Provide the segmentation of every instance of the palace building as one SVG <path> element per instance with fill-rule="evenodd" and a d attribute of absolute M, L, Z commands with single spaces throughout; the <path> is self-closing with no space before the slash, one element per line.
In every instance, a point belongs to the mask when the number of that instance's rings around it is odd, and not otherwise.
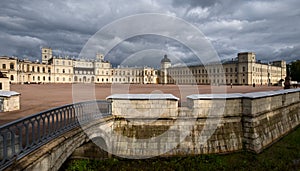
<path fill-rule="evenodd" d="M 251 84 L 263 85 L 280 84 L 286 76 L 286 61 L 276 61 L 266 64 L 256 60 L 255 53 L 251 52 L 238 53 L 237 57 L 231 61 L 224 62 L 222 65 L 211 64 L 207 65 L 201 65 L 184 67 L 172 66 L 170 59 L 165 55 L 161 62 L 161 68 L 157 69 L 150 67 L 123 67 L 113 68 L 109 61 L 105 61 L 103 54 L 96 54 L 96 60 L 73 59 L 53 56 L 51 48 L 42 48 L 42 62 L 34 62 L 26 60 L 22 60 L 15 57 L 0 57 L 0 71 L 9 78 L 10 83 L 26 83 L 30 84 L 35 83 L 108 83 L 143 84 L 200 84 L 223 85 L 227 84 L 242 85 L 253 85 Z"/>
<path fill-rule="evenodd" d="M 21 60 L 15 57 L 8 57 L 6 56 L 0 57 L 0 71 L 9 78 L 10 83 L 26 83 L 30 84 L 35 83 L 124 83 L 147 84 L 157 84 L 158 80 L 157 71 L 153 68 L 149 67 L 131 68 L 113 68 L 109 61 L 104 61 L 104 58 L 102 54 L 96 54 L 96 60 L 72 59 L 65 57 L 65 58 L 53 56 L 51 48 L 42 48 L 42 62 L 34 62 L 26 60 Z"/>
<path fill-rule="evenodd" d="M 223 85 L 228 85 L 232 84 L 237 85 L 273 85 L 277 84 L 282 85 L 283 81 L 286 76 L 286 61 L 276 61 L 269 63 L 261 63 L 259 60 L 257 63 L 255 53 L 251 52 L 245 52 L 243 53 L 238 53 L 237 57 L 231 61 L 224 62 L 222 65 L 218 64 L 198 65 L 194 66 L 180 67 L 172 67 L 170 59 L 168 59 L 166 55 L 162 60 L 161 63 L 162 64 L 161 69 L 162 73 L 161 80 L 162 83 L 173 84 L 200 84 Z"/>

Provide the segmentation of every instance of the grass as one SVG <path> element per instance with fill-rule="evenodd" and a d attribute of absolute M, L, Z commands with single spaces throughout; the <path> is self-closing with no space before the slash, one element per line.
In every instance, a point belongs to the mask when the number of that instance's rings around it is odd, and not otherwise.
<path fill-rule="evenodd" d="M 250 152 L 239 152 L 228 154 L 223 154 L 203 155 L 183 157 L 157 158 L 137 160 L 114 158 L 103 160 L 74 160 L 67 163 L 65 167 L 67 171 L 112 170 L 128 170 L 132 171 L 137 170 L 257 170 L 255 171 L 264 170 L 300 170 L 300 126 L 298 128 L 270 147 L 259 154 L 255 154 Z"/>

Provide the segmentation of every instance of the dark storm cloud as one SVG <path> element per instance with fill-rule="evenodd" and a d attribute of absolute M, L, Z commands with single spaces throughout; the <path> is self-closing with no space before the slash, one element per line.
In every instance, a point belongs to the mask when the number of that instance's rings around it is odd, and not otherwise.
<path fill-rule="evenodd" d="M 26 0 L 2 0 L 0 3 L 0 55 L 16 56 L 24 58 L 35 59 L 40 59 L 40 48 L 44 46 L 53 47 L 55 55 L 60 55 L 77 56 L 89 38 L 104 26 L 120 18 L 135 14 L 146 13 L 161 13 L 182 18 L 196 26 L 199 30 L 203 32 L 207 38 L 212 44 L 221 58 L 234 58 L 238 52 L 245 51 L 253 51 L 257 53 L 257 58 L 267 61 L 283 59 L 290 61 L 300 58 L 300 26 L 299 22 L 300 16 L 300 1 L 296 0 L 274 0 L 270 1 L 264 0 L 239 1 L 233 0 L 222 1 L 218 0 L 189 0 L 185 1 L 175 0 L 162 1 L 150 0 L 132 1 L 134 0 L 124 1 L 118 0 L 114 1 L 104 0 L 99 1 L 93 0 L 84 1 L 74 0 L 61 1 L 57 0 L 48 1 L 38 0 L 24 1 Z M 125 41 L 116 49 L 111 54 L 110 59 L 116 65 L 124 60 L 126 56 L 132 55 L 132 52 L 142 50 L 148 55 L 137 53 L 141 56 L 147 56 L 152 52 L 156 55 L 161 55 L 163 51 L 170 53 L 170 56 L 179 56 L 189 63 L 194 63 L 193 56 L 186 47 L 180 45 L 175 43 L 166 42 L 162 39 L 155 40 L 148 37 Z M 151 48 L 158 49 L 158 51 L 146 51 Z M 178 28 L 179 35 L 183 32 L 182 28 Z"/>
<path fill-rule="evenodd" d="M 116 46 L 106 55 L 106 59 L 112 62 L 113 65 L 115 66 L 119 64 L 128 66 L 133 67 L 138 64 L 143 66 L 144 65 L 150 66 L 158 68 L 160 64 L 160 61 L 165 54 L 169 54 L 168 55 L 174 65 L 184 64 L 199 63 L 201 62 L 197 57 L 187 46 L 176 40 L 167 37 L 156 35 L 148 34 L 150 35 L 142 35 L 133 37 L 129 39 L 123 41 Z M 140 60 L 138 63 L 127 62 L 133 60 L 128 60 L 128 58 L 132 58 L 134 57 L 141 58 L 144 60 Z M 155 52 L 152 54 L 149 52 Z"/>
<path fill-rule="evenodd" d="M 207 7 L 212 6 L 220 0 L 184 0 L 186 1 L 178 0 L 173 0 L 173 3 L 172 4 L 177 7 L 178 6 L 188 6 L 197 7 L 195 6 Z"/>

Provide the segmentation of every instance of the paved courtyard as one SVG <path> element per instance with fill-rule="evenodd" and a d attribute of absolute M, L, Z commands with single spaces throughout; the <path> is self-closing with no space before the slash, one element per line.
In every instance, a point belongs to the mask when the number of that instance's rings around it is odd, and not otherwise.
<path fill-rule="evenodd" d="M 187 95 L 195 94 L 196 93 L 205 94 L 213 92 L 216 93 L 244 93 L 258 91 L 267 91 L 283 89 L 280 87 L 256 86 L 255 88 L 251 86 L 233 86 L 233 89 L 229 86 L 217 86 L 201 85 L 197 86 L 181 85 L 180 86 L 174 85 L 156 85 L 112 84 L 113 85 L 107 84 L 95 85 L 95 88 L 88 88 L 74 89 L 74 96 L 73 96 L 72 91 L 73 87 L 72 84 L 33 84 L 31 85 L 11 85 L 11 90 L 21 93 L 21 110 L 17 111 L 10 112 L 0 113 L 0 125 L 14 120 L 52 108 L 72 103 L 73 101 L 73 97 L 76 96 L 80 96 L 81 99 L 88 100 L 94 100 L 89 96 L 84 97 L 84 94 L 89 94 L 94 90 L 96 99 L 104 99 L 108 96 L 112 94 L 121 93 L 169 93 L 174 95 L 180 98 L 184 102 Z"/>

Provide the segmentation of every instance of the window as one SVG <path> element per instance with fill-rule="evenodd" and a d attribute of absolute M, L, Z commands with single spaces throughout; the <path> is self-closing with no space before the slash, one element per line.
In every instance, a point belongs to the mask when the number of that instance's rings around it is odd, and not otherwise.
<path fill-rule="evenodd" d="M 57 73 L 59 73 L 59 69 L 57 69 Z"/>
<path fill-rule="evenodd" d="M 243 72 L 245 72 L 245 67 L 243 67 Z"/>
<path fill-rule="evenodd" d="M 57 81 L 59 81 L 59 77 L 57 77 Z"/>
<path fill-rule="evenodd" d="M 10 69 L 14 70 L 12 69 L 14 69 L 14 64 L 12 63 L 10 63 Z"/>
<path fill-rule="evenodd" d="M 6 69 L 6 64 L 2 64 L 2 68 L 5 69 Z"/>
<path fill-rule="evenodd" d="M 45 68 L 43 66 L 42 71 L 43 69 L 43 73 L 45 73 Z"/>
<path fill-rule="evenodd" d="M 11 82 L 12 81 L 14 80 L 14 76 L 12 74 L 10 77 Z"/>
<path fill-rule="evenodd" d="M 51 68 L 48 68 L 48 73 L 51 73 Z"/>
<path fill-rule="evenodd" d="M 63 69 L 62 72 L 65 73 L 65 69 Z"/>
<path fill-rule="evenodd" d="M 38 76 L 38 81 L 40 81 L 40 76 Z"/>
<path fill-rule="evenodd" d="M 40 68 L 38 66 L 37 68 L 37 72 L 40 72 Z"/>
<path fill-rule="evenodd" d="M 0 90 L 2 90 L 2 83 L 0 83 Z"/>
<path fill-rule="evenodd" d="M 46 80 L 44 75 L 43 77 L 43 81 L 45 81 Z"/>

